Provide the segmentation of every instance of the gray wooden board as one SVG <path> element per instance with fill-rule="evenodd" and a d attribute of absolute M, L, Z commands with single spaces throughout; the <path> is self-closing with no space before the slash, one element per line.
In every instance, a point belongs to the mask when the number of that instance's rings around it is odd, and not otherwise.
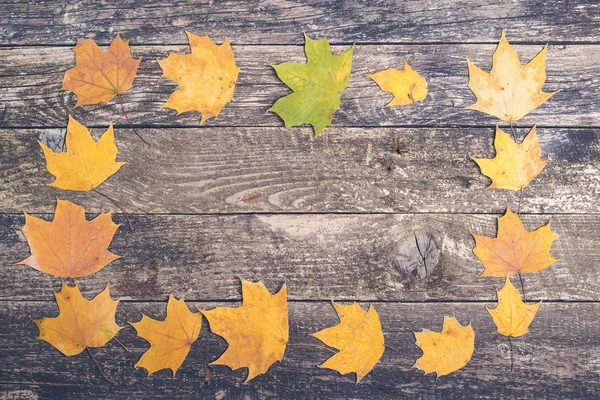
<path fill-rule="evenodd" d="M 234 43 L 255 44 L 289 44 L 302 42 L 302 31 L 314 35 L 328 34 L 335 42 L 468 42 L 495 41 L 502 29 L 507 29 L 510 35 L 523 41 L 597 41 L 600 34 L 600 9 L 594 0 L 573 1 L 551 0 L 496 1 L 474 0 L 457 2 L 449 0 L 392 1 L 388 0 L 366 1 L 289 0 L 245 1 L 200 1 L 196 2 L 176 1 L 132 1 L 115 4 L 102 4 L 89 0 L 72 3 L 46 2 L 25 2 L 17 0 L 2 1 L 3 12 L 0 16 L 0 43 L 21 44 L 70 44 L 83 37 L 91 37 L 102 43 L 108 43 L 118 31 L 138 44 L 185 43 L 184 29 L 221 38 L 227 35 Z"/>
<path fill-rule="evenodd" d="M 301 300 L 331 299 L 432 301 L 447 300 L 494 300 L 503 283 L 501 278 L 479 277 L 484 267 L 473 254 L 474 241 L 470 233 L 496 237 L 496 215 L 424 214 L 396 215 L 266 215 L 198 216 L 188 215 L 132 216 L 135 232 L 122 225 L 108 249 L 122 256 L 94 275 L 81 279 L 90 292 L 101 291 L 109 281 L 114 293 L 121 297 L 138 300 L 161 300 L 171 293 L 193 300 L 239 299 L 239 277 L 251 280 L 263 280 L 271 286 L 288 282 L 289 298 Z M 562 260 L 543 271 L 523 277 L 528 298 L 551 300 L 600 300 L 600 280 L 597 270 L 600 219 L 599 215 L 523 215 L 526 229 L 533 230 L 551 220 L 552 230 L 559 236 L 551 250 L 551 255 Z M 13 265 L 29 256 L 29 248 L 20 230 L 24 220 L 22 216 L 1 215 L 0 220 L 0 278 L 3 284 L 0 298 L 20 300 L 52 299 L 52 290 L 59 288 L 60 280 L 23 265 Z"/>
<path fill-rule="evenodd" d="M 172 395 L 181 398 L 273 399 L 420 398 L 580 398 L 596 396 L 600 389 L 598 370 L 600 357 L 597 335 L 600 325 L 597 315 L 600 311 L 598 303 L 547 303 L 542 305 L 528 335 L 513 340 L 515 371 L 511 374 L 508 339 L 498 333 L 484 306 L 494 307 L 492 303 L 454 303 L 420 304 L 374 303 L 379 314 L 387 344 L 406 354 L 401 356 L 387 349 L 381 360 L 359 385 L 354 384 L 354 375 L 341 376 L 337 372 L 316 367 L 332 354 L 320 348 L 288 346 L 283 361 L 273 365 L 267 373 L 244 385 L 247 370 L 232 371 L 226 366 L 212 366 L 213 378 L 205 384 L 205 369 L 227 346 L 223 339 L 210 333 L 205 320 L 200 336 L 174 379 L 167 369 L 147 378 L 145 369 L 135 370 L 133 366 L 148 346 L 146 341 L 135 336 L 135 331 L 130 327 L 120 332 L 116 337 L 133 351 L 127 353 L 112 340 L 105 348 L 92 350 L 107 375 L 117 382 L 114 386 L 104 381 L 86 352 L 67 358 L 45 342 L 34 341 L 38 331 L 31 319 L 58 315 L 57 305 L 49 302 L 13 302 L 3 303 L 0 309 L 0 360 L 0 397 L 13 398 L 37 395 L 41 398 L 164 398 Z M 426 375 L 411 367 L 422 352 L 414 344 L 413 332 L 423 329 L 440 330 L 444 315 L 454 316 L 463 324 L 471 323 L 476 333 L 475 352 L 470 364 L 453 374 L 436 379 L 434 374 Z M 328 302 L 309 303 L 295 302 L 289 304 L 290 343 L 321 343 L 308 335 L 338 322 L 334 309 Z M 164 318 L 165 302 L 141 303 L 122 302 L 117 311 L 117 323 L 124 325 L 130 321 L 139 321 L 142 312 L 156 319 Z M 213 307 L 215 303 L 188 303 L 192 310 Z M 271 291 L 279 287 L 271 285 Z"/>
<path fill-rule="evenodd" d="M 67 4 L 5 0 L 0 5 L 0 226 L 0 398 L 213 398 L 218 399 L 307 398 L 590 398 L 600 393 L 598 327 L 600 280 L 596 272 L 600 237 L 599 126 L 600 5 L 595 1 L 409 1 L 331 2 L 320 0 L 122 2 L 117 6 L 86 0 Z M 115 207 L 96 194 L 63 191 L 45 186 L 50 180 L 36 138 L 60 147 L 69 114 L 95 129 L 116 123 L 120 159 L 130 163 L 100 187 L 130 211 L 135 232 L 122 225 L 109 249 L 123 256 L 94 275 L 77 281 L 88 298 L 110 284 L 112 295 L 122 298 L 116 322 L 138 321 L 142 313 L 163 318 L 167 294 L 185 297 L 193 309 L 238 304 L 241 278 L 264 281 L 272 291 L 287 282 L 292 343 L 319 343 L 307 334 L 338 323 L 328 299 L 375 301 L 388 344 L 414 356 L 399 356 L 389 351 L 359 386 L 349 377 L 316 367 L 331 354 L 319 348 L 289 346 L 283 361 L 247 385 L 244 372 L 215 365 L 211 382 L 205 382 L 205 369 L 227 346 L 206 327 L 174 381 L 166 370 L 149 377 L 132 366 L 148 346 L 128 327 L 117 337 L 134 351 L 127 353 L 113 341 L 105 348 L 92 350 L 116 385 L 105 383 L 86 353 L 68 359 L 46 343 L 32 341 L 38 334 L 32 319 L 58 314 L 51 291 L 59 289 L 60 280 L 16 263 L 30 254 L 21 231 L 24 211 L 50 219 L 57 197 L 74 200 L 92 214 Z M 464 108 L 475 100 L 468 88 L 466 56 L 487 71 L 502 28 L 525 63 L 549 41 L 546 91 L 561 91 L 517 124 L 521 139 L 532 124 L 538 124 L 542 149 L 551 162 L 526 190 L 522 207 L 525 226 L 531 230 L 551 221 L 558 238 L 550 254 L 563 260 L 540 273 L 523 276 L 528 298 L 545 300 L 527 336 L 513 341 L 517 370 L 510 374 L 508 340 L 498 334 L 484 306 L 493 306 L 502 278 L 479 278 L 483 266 L 472 253 L 474 242 L 469 232 L 494 237 L 497 217 L 508 205 L 517 208 L 517 193 L 484 189 L 489 183 L 469 157 L 492 157 L 493 126 L 502 121 Z M 278 80 L 269 64 L 305 61 L 302 31 L 314 38 L 327 34 L 338 53 L 356 41 L 351 83 L 342 96 L 342 106 L 321 138 L 313 139 L 310 128 L 284 129 L 280 117 L 265 111 L 290 90 Z M 201 128 L 196 112 L 181 114 L 161 107 L 177 86 L 163 77 L 156 60 L 172 52 L 189 53 L 184 30 L 209 35 L 218 43 L 229 36 L 241 71 L 233 101 Z M 131 120 L 154 145 L 148 148 L 127 128 L 118 101 L 74 109 L 75 95 L 60 90 L 63 73 L 74 65 L 73 44 L 87 36 L 106 46 L 118 32 L 131 41 L 133 56 L 142 58 L 141 70 L 123 100 Z M 443 315 L 456 315 L 463 324 L 471 321 L 477 333 L 475 357 L 462 371 L 437 379 L 410 368 L 419 353 L 411 332 L 422 328 L 440 330 Z M 385 108 L 392 95 L 381 91 L 366 75 L 390 67 L 400 68 L 405 60 L 428 79 L 431 91 L 424 103 L 403 107 Z M 393 151 L 393 138 L 400 139 L 400 155 Z"/>
<path fill-rule="evenodd" d="M 489 70 L 495 45 L 471 45 L 356 45 L 350 84 L 342 94 L 341 108 L 334 116 L 332 126 L 454 126 L 475 125 L 495 126 L 503 121 L 482 113 L 463 108 L 475 102 L 475 98 L 467 86 L 468 78 L 467 57 L 484 69 Z M 118 125 L 126 124 L 117 98 L 104 105 L 83 106 L 73 109 L 76 100 L 73 93 L 60 90 L 65 71 L 75 65 L 74 53 L 70 47 L 35 47 L 31 48 L 2 48 L 0 100 L 5 106 L 5 114 L 0 127 L 65 127 L 70 113 L 87 126 L 105 126 L 112 122 Z M 546 91 L 561 90 L 546 103 L 517 122 L 517 126 L 600 126 L 600 91 L 598 83 L 598 66 L 600 62 L 600 45 L 554 45 L 548 50 Z M 224 107 L 220 115 L 207 121 L 204 127 L 227 126 L 284 126 L 277 114 L 267 112 L 277 99 L 291 92 L 279 79 L 270 65 L 285 62 L 306 62 L 302 46 L 238 46 L 233 49 L 241 71 L 232 102 Z M 143 59 L 132 89 L 123 94 L 125 107 L 134 125 L 147 126 L 199 126 L 200 113 L 189 112 L 178 115 L 176 111 L 161 107 L 177 87 L 176 83 L 163 77 L 156 59 L 166 57 L 170 52 L 189 53 L 189 46 L 132 47 L 133 55 Z M 431 92 L 423 103 L 397 107 L 384 107 L 392 98 L 391 94 L 381 91 L 367 75 L 391 67 L 402 68 L 405 60 L 428 79 Z M 528 61 L 542 49 L 543 45 L 515 45 L 523 62 Z M 335 51 L 345 51 L 349 46 L 334 46 Z M 455 100 L 455 108 L 446 95 Z"/>
<path fill-rule="evenodd" d="M 116 129 L 119 159 L 129 163 L 100 186 L 100 190 L 118 200 L 128 213 L 339 212 L 504 212 L 507 205 L 517 210 L 519 192 L 487 189 L 491 181 L 481 173 L 471 157 L 493 157 L 494 128 L 485 128 L 422 129 L 412 128 L 332 129 L 324 136 L 312 140 L 309 129 L 262 128 L 182 129 L 143 129 L 139 132 L 155 145 L 147 146 L 129 130 Z M 550 162 L 538 177 L 525 189 L 521 211 L 535 213 L 596 213 L 600 211 L 600 148 L 597 129 L 539 128 L 541 145 Z M 53 213 L 57 197 L 71 199 L 93 212 L 115 207 L 107 200 L 92 192 L 71 192 L 47 186 L 54 178 L 46 171 L 44 158 L 36 138 L 50 142 L 63 139 L 64 130 L 0 130 L 0 209 L 6 213 L 34 212 Z M 400 155 L 394 151 L 394 136 L 400 140 Z M 523 137 L 528 129 L 521 129 L 518 134 Z M 94 129 L 96 135 L 105 129 Z M 391 172 L 385 168 L 391 161 Z"/>

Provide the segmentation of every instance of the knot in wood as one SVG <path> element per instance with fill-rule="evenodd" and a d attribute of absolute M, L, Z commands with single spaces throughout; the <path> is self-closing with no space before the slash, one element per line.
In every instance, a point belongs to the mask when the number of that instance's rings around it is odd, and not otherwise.
<path fill-rule="evenodd" d="M 437 232 L 428 230 L 418 229 L 407 235 L 398 241 L 394 246 L 391 253 L 392 262 L 395 268 L 405 277 L 420 279 L 424 279 L 430 276 L 440 263 L 441 241 Z"/>

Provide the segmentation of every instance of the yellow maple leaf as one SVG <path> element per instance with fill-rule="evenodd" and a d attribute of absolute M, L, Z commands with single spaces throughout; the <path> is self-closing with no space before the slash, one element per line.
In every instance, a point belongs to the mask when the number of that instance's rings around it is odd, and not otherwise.
<path fill-rule="evenodd" d="M 171 294 L 168 299 L 166 317 L 164 321 L 158 321 L 150 318 L 143 314 L 141 321 L 134 323 L 130 323 L 136 330 L 137 334 L 149 342 L 151 346 L 141 357 L 134 368 L 145 368 L 149 376 L 155 372 L 167 368 L 171 369 L 173 377 L 186 358 L 192 345 L 197 339 L 200 333 L 202 316 L 199 312 L 194 313 L 190 311 L 182 299 L 176 300 Z"/>
<path fill-rule="evenodd" d="M 423 354 L 416 362 L 413 367 L 423 370 L 427 374 L 432 372 L 436 373 L 438 377 L 458 370 L 464 367 L 470 360 L 474 351 L 475 332 L 470 324 L 466 326 L 461 326 L 456 319 L 452 317 L 444 316 L 443 328 L 441 332 L 435 332 L 424 329 L 420 332 L 415 332 L 416 344 L 422 349 Z"/>
<path fill-rule="evenodd" d="M 528 331 L 529 326 L 533 320 L 542 302 L 534 304 L 527 304 L 522 301 L 518 290 L 512 284 L 507 275 L 505 284 L 501 290 L 497 292 L 498 298 L 498 306 L 494 309 L 486 308 L 497 327 L 499 333 L 505 336 L 519 337 L 525 335 Z"/>
<path fill-rule="evenodd" d="M 227 37 L 221 45 L 217 45 L 207 36 L 202 37 L 186 32 L 191 48 L 191 54 L 183 55 L 171 53 L 166 59 L 157 60 L 163 71 L 163 76 L 174 81 L 179 85 L 179 89 L 173 92 L 163 107 L 174 109 L 179 113 L 190 111 L 197 111 L 201 113 L 201 124 L 211 117 L 218 116 L 223 107 L 230 102 L 233 96 L 236 82 L 238 77 L 239 69 L 236 65 L 233 51 Z"/>
<path fill-rule="evenodd" d="M 384 338 L 379 317 L 375 309 L 371 305 L 367 313 L 356 303 L 349 305 L 344 305 L 333 303 L 340 320 L 339 324 L 312 334 L 328 346 L 336 348 L 340 351 L 324 362 L 320 367 L 332 369 L 343 375 L 352 372 L 356 373 L 356 384 L 372 370 L 385 351 Z"/>
<path fill-rule="evenodd" d="M 91 301 L 85 299 L 81 294 L 78 286 L 70 287 L 63 282 L 61 291 L 54 294 L 60 311 L 58 318 L 44 318 L 34 321 L 39 330 L 38 340 L 42 340 L 47 342 L 67 356 L 77 355 L 89 347 L 103 347 L 121 328 L 115 322 L 116 309 L 119 301 L 111 299 L 108 286 Z"/>
<path fill-rule="evenodd" d="M 481 276 L 505 277 L 507 274 L 511 276 L 518 273 L 530 273 L 540 271 L 560 260 L 550 257 L 550 249 L 557 236 L 551 231 L 550 222 L 534 231 L 530 232 L 525 229 L 519 217 L 507 208 L 505 215 L 498 219 L 498 233 L 497 238 L 473 235 L 476 244 L 473 252 L 480 259 L 484 266 L 484 270 Z"/>
<path fill-rule="evenodd" d="M 473 158 L 480 168 L 482 173 L 492 179 L 492 183 L 488 188 L 494 188 L 512 190 L 520 190 L 527 186 L 543 169 L 549 160 L 541 160 L 542 152 L 540 148 L 535 125 L 525 138 L 521 144 L 514 142 L 510 136 L 497 127 L 494 145 L 496 150 L 496 155 L 493 159 Z"/>
<path fill-rule="evenodd" d="M 545 60 L 547 46 L 526 65 L 521 65 L 518 54 L 510 45 L 506 39 L 504 32 L 502 32 L 500 42 L 493 56 L 493 64 L 489 73 L 484 71 L 475 65 L 467 58 L 470 79 L 468 85 L 477 98 L 477 102 L 466 108 L 477 110 L 497 117 L 508 122 L 516 121 L 544 103 L 557 92 L 548 93 L 541 91 L 546 79 Z"/>
<path fill-rule="evenodd" d="M 66 136 L 66 152 L 55 152 L 43 143 L 38 141 L 43 151 L 46 161 L 47 170 L 57 178 L 48 185 L 67 190 L 88 191 L 95 188 L 120 169 L 127 162 L 116 162 L 117 151 L 112 124 L 96 143 L 88 129 L 70 116 Z"/>
<path fill-rule="evenodd" d="M 203 310 L 202 313 L 208 321 L 212 332 L 224 338 L 228 343 L 228 348 L 218 359 L 210 364 L 228 365 L 233 370 L 248 367 L 248 375 L 246 382 L 261 374 L 265 373 L 273 363 L 282 359 L 289 337 L 288 311 L 285 284 L 278 293 L 272 295 L 261 282 L 253 283 L 242 279 L 242 305 L 236 308 L 218 307 L 212 310 Z"/>
<path fill-rule="evenodd" d="M 25 213 L 25 224 L 22 229 L 31 250 L 31 256 L 17 264 L 25 264 L 44 273 L 60 277 L 80 278 L 95 273 L 114 260 L 121 257 L 106 250 L 119 226 L 112 221 L 112 212 L 102 213 L 90 222 L 86 220 L 84 208 L 69 201 L 58 199 L 54 218 L 51 223 L 39 218 Z"/>
<path fill-rule="evenodd" d="M 65 72 L 62 89 L 74 92 L 77 96 L 77 102 L 75 107 L 83 105 L 102 103 L 106 103 L 114 97 L 130 89 L 133 85 L 133 81 L 141 60 L 132 58 L 129 47 L 128 42 L 123 41 L 118 34 L 106 52 L 99 48 L 95 42 L 91 39 L 80 40 L 74 49 L 76 57 L 76 66 Z"/>
<path fill-rule="evenodd" d="M 394 97 L 386 106 L 407 105 L 416 102 L 420 102 L 424 100 L 428 93 L 428 85 L 426 79 L 417 72 L 406 62 L 405 62 L 403 71 L 392 68 L 369 75 L 368 76 L 375 81 L 382 90 L 392 93 Z"/>

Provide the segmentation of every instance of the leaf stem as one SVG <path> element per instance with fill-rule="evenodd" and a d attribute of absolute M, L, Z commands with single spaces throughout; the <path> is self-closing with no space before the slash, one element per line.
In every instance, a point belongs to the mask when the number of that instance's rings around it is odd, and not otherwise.
<path fill-rule="evenodd" d="M 151 143 L 145 140 L 137 130 L 132 124 L 125 109 L 121 94 L 117 92 L 117 96 L 123 113 L 130 127 L 133 131 L 146 145 L 151 146 Z"/>
<path fill-rule="evenodd" d="M 393 347 L 388 345 L 384 345 L 385 347 L 386 348 L 397 354 L 413 358 L 418 358 L 422 356 L 423 355 L 410 354 L 401 352 Z"/>
<path fill-rule="evenodd" d="M 337 353 L 336 351 L 328 347 L 315 344 L 305 343 L 287 343 L 287 346 L 296 347 L 313 347 L 326 350 L 331 352 L 335 354 Z"/>
<path fill-rule="evenodd" d="M 521 205 L 524 195 L 524 190 L 523 186 L 520 190 L 519 200 L 517 210 L 517 215 L 521 214 L 520 213 Z"/>
<path fill-rule="evenodd" d="M 509 345 L 510 351 L 510 358 L 511 364 L 510 362 L 511 370 L 511 374 L 514 370 L 514 359 L 513 346 L 511 336 L 508 336 Z"/>
<path fill-rule="evenodd" d="M 131 352 L 132 351 L 128 348 L 120 341 L 115 337 L 112 338 L 127 352 Z"/>
<path fill-rule="evenodd" d="M 521 286 L 523 297 L 523 301 L 525 302 L 527 301 L 525 291 L 522 277 L 521 272 L 518 272 L 517 274 L 519 278 Z"/>
<path fill-rule="evenodd" d="M 509 121 L 511 131 L 512 133 L 513 140 L 516 142 L 517 140 L 515 128 L 514 128 L 512 120 Z"/>
<path fill-rule="evenodd" d="M 117 383 L 113 381 L 108 378 L 103 371 L 100 365 L 94 356 L 91 351 L 87 346 L 86 349 L 91 357 L 96 366 L 106 381 L 112 384 L 116 384 Z"/>
<path fill-rule="evenodd" d="M 123 209 L 117 201 L 100 191 L 93 187 L 92 191 L 93 191 L 105 198 L 109 200 L 114 205 L 119 209 L 126 219 L 130 228 L 132 231 L 134 230 L 131 222 L 126 211 Z"/>
<path fill-rule="evenodd" d="M 519 200 L 517 210 L 517 216 L 521 215 L 520 214 L 521 205 L 524 195 L 524 188 L 522 187 L 520 191 Z M 525 292 L 524 285 L 521 272 L 519 270 L 518 275 L 520 281 L 523 297 L 523 301 L 526 302 L 526 294 Z M 512 366 L 511 368 L 511 373 L 512 371 Z M 512 358 L 512 354 L 511 352 L 511 356 Z"/>

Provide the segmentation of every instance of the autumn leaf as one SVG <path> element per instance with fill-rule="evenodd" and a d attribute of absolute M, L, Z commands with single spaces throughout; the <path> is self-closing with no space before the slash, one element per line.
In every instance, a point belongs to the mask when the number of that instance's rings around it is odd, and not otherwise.
<path fill-rule="evenodd" d="M 441 332 L 435 332 L 424 329 L 420 332 L 415 332 L 416 345 L 422 349 L 423 354 L 416 362 L 413 367 L 422 370 L 427 374 L 433 372 L 437 374 L 437 377 L 449 374 L 462 368 L 469 362 L 474 351 L 475 332 L 470 324 L 466 326 L 461 326 L 457 320 L 452 317 L 444 316 L 443 328 Z"/>
<path fill-rule="evenodd" d="M 119 301 L 111 299 L 108 286 L 91 301 L 85 299 L 81 294 L 78 286 L 70 287 L 63 282 L 61 291 L 54 294 L 60 311 L 59 316 L 54 318 L 44 318 L 34 321 L 39 330 L 38 340 L 42 340 L 47 342 L 67 356 L 77 355 L 89 347 L 103 347 L 121 328 L 115 322 L 116 309 Z"/>
<path fill-rule="evenodd" d="M 288 62 L 273 66 L 279 78 L 295 92 L 279 99 L 275 103 L 269 110 L 279 115 L 285 121 L 285 128 L 306 123 L 312 125 L 317 137 L 324 128 L 330 125 L 334 114 L 340 107 L 341 92 L 349 83 L 354 45 L 343 54 L 332 54 L 329 43 L 326 37 L 319 40 L 314 40 L 305 35 L 305 49 L 307 60 L 306 64 Z"/>
<path fill-rule="evenodd" d="M 112 124 L 96 143 L 88 129 L 70 116 L 66 136 L 66 152 L 55 152 L 43 143 L 38 141 L 43 151 L 46 161 L 47 170 L 57 178 L 48 185 L 67 190 L 88 191 L 95 188 L 120 169 L 127 162 L 116 162 L 117 151 Z"/>
<path fill-rule="evenodd" d="M 137 334 L 149 342 L 151 346 L 141 357 L 134 368 L 145 368 L 149 376 L 155 372 L 166 368 L 171 369 L 174 378 L 177 371 L 189 353 L 191 346 L 198 338 L 201 328 L 202 315 L 198 312 L 194 313 L 190 311 L 182 299 L 176 300 L 171 294 L 168 299 L 166 317 L 164 321 L 158 321 L 150 318 L 143 314 L 140 322 L 130 323 L 136 330 Z"/>
<path fill-rule="evenodd" d="M 394 97 L 386 106 L 407 105 L 416 102 L 420 102 L 424 100 L 428 93 L 428 85 L 426 79 L 413 69 L 409 64 L 405 62 L 403 71 L 392 68 L 369 75 L 370 78 L 374 80 L 383 91 L 392 93 Z"/>
<path fill-rule="evenodd" d="M 375 309 L 371 305 L 367 313 L 356 303 L 349 305 L 344 305 L 333 303 L 340 320 L 339 324 L 312 334 L 328 346 L 336 348 L 340 351 L 324 362 L 320 367 L 332 369 L 343 375 L 352 372 L 356 373 L 356 384 L 369 373 L 382 356 L 385 350 L 383 333 L 379 317 Z"/>
<path fill-rule="evenodd" d="M 488 188 L 494 188 L 512 190 L 520 190 L 526 187 L 543 169 L 549 160 L 541 160 L 542 153 L 536 133 L 535 125 L 520 145 L 514 142 L 510 136 L 497 127 L 494 145 L 496 150 L 496 155 L 494 159 L 472 158 L 480 167 L 482 173 L 492 179 L 492 183 Z"/>
<path fill-rule="evenodd" d="M 133 81 L 141 60 L 132 58 L 129 47 L 128 42 L 123 41 L 118 34 L 106 52 L 99 48 L 95 42 L 91 39 L 80 40 L 74 49 L 76 57 L 76 66 L 65 73 L 61 90 L 73 91 L 77 96 L 77 106 L 109 102 L 115 96 L 125 92 L 133 86 Z"/>
<path fill-rule="evenodd" d="M 107 249 L 119 225 L 112 222 L 112 212 L 102 213 L 90 222 L 86 220 L 84 208 L 69 201 L 58 199 L 54 218 L 51 223 L 39 218 L 25 213 L 25 224 L 22 229 L 31 250 L 31 256 L 17 264 L 23 264 L 50 275 L 67 278 L 79 278 L 93 274 L 120 256 L 111 253 Z"/>
<path fill-rule="evenodd" d="M 186 32 L 192 53 L 185 55 L 171 53 L 166 59 L 157 60 L 163 71 L 163 76 L 174 81 L 179 85 L 179 89 L 173 92 L 163 107 L 174 109 L 179 113 L 190 111 L 197 111 L 201 113 L 200 125 L 213 116 L 218 116 L 223 107 L 230 102 L 233 96 L 236 82 L 238 77 L 239 69 L 236 65 L 234 53 L 227 38 L 221 45 L 217 45 L 207 36 L 202 37 Z"/>
<path fill-rule="evenodd" d="M 477 102 L 466 108 L 480 111 L 497 117 L 510 123 L 518 120 L 544 103 L 557 92 L 547 93 L 541 90 L 546 79 L 545 60 L 547 46 L 526 65 L 521 65 L 518 54 L 510 45 L 506 39 L 504 32 L 502 32 L 500 42 L 493 56 L 493 63 L 489 74 L 476 66 L 467 58 L 470 79 L 468 85 L 477 98 Z"/>
<path fill-rule="evenodd" d="M 500 277 L 511 276 L 518 273 L 533 273 L 546 268 L 559 260 L 550 256 L 550 249 L 557 236 L 551 231 L 550 222 L 534 231 L 530 232 L 525 229 L 519 217 L 508 208 L 505 215 L 498 219 L 498 234 L 496 239 L 483 236 L 473 235 L 476 245 L 473 251 L 476 256 L 480 259 L 484 266 L 484 270 L 481 276 L 489 276 Z"/>
<path fill-rule="evenodd" d="M 271 295 L 262 282 L 254 283 L 242 279 L 242 306 L 234 308 L 219 307 L 212 310 L 201 311 L 209 323 L 212 332 L 224 338 L 228 343 L 228 348 L 213 364 L 228 365 L 232 370 L 248 367 L 248 375 L 246 382 L 261 374 L 265 373 L 273 363 L 282 359 L 288 341 L 289 333 L 287 301 L 285 284 L 278 293 Z"/>
<path fill-rule="evenodd" d="M 494 309 L 486 308 L 497 327 L 499 333 L 505 336 L 519 337 L 525 335 L 528 331 L 529 326 L 533 320 L 542 302 L 534 304 L 527 304 L 521 300 L 519 292 L 512 284 L 507 275 L 505 284 L 501 290 L 497 292 L 498 298 L 498 306 Z"/>

